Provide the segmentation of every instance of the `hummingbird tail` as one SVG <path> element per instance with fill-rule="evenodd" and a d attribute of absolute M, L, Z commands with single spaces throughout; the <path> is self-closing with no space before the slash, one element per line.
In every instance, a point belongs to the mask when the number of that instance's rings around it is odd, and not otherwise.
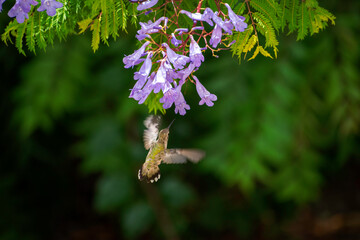
<path fill-rule="evenodd" d="M 157 182 L 160 178 L 160 169 L 158 167 L 150 169 L 145 168 L 144 165 L 139 169 L 138 174 L 138 179 L 141 181 L 146 180 L 149 184 L 149 182 L 152 183 Z"/>

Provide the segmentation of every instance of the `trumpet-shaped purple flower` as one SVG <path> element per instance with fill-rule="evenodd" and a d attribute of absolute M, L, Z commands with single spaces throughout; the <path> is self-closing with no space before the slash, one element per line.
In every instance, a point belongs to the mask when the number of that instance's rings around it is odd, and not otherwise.
<path fill-rule="evenodd" d="M 158 101 L 161 103 L 163 103 L 163 108 L 166 109 L 170 108 L 174 102 L 175 102 L 178 97 L 178 96 L 180 93 L 180 88 L 177 86 L 176 88 L 172 88 L 168 89 L 169 90 L 165 92 L 163 97 Z"/>
<path fill-rule="evenodd" d="M 139 3 L 138 7 L 137 8 L 138 11 L 144 10 L 152 7 L 157 4 L 158 0 L 149 0 Z"/>
<path fill-rule="evenodd" d="M 4 0 L 0 0 L 0 13 L 2 10 L 2 4 L 6 1 Z"/>
<path fill-rule="evenodd" d="M 171 41 L 172 44 L 177 47 L 179 45 L 183 42 L 182 41 L 177 39 L 176 38 L 174 33 L 172 33 L 171 36 L 172 36 Z"/>
<path fill-rule="evenodd" d="M 41 0 L 41 6 L 36 10 L 40 12 L 46 10 L 47 15 L 52 16 L 54 16 L 56 13 L 56 9 L 59 8 L 63 7 L 63 4 L 54 0 Z"/>
<path fill-rule="evenodd" d="M 194 26 L 191 30 L 191 31 L 198 30 L 204 30 L 204 27 L 202 26 L 196 26 L 195 28 Z"/>
<path fill-rule="evenodd" d="M 224 26 L 228 27 L 227 28 L 232 30 L 234 27 L 234 26 L 230 20 L 228 20 L 224 21 L 225 26 L 224 24 Z M 232 32 L 231 33 L 232 35 Z"/>
<path fill-rule="evenodd" d="M 27 9 L 27 12 L 29 12 L 31 8 L 31 5 L 35 6 L 39 3 L 37 1 L 33 0 L 17 0 L 16 3 L 19 3 L 22 7 L 23 9 Z"/>
<path fill-rule="evenodd" d="M 190 58 L 186 56 L 175 53 L 168 45 L 169 44 L 164 43 L 161 45 L 166 47 L 167 55 L 168 60 L 172 63 L 175 69 L 180 69 L 184 68 L 184 64 L 185 66 L 190 60 Z"/>
<path fill-rule="evenodd" d="M 245 21 L 245 17 L 241 16 L 238 15 L 234 13 L 230 6 L 226 3 L 225 2 L 225 6 L 226 6 L 228 10 L 228 14 L 231 21 L 234 26 L 236 31 L 242 32 L 247 28 L 247 24 L 243 21 Z"/>
<path fill-rule="evenodd" d="M 186 114 L 186 110 L 190 110 L 190 107 L 186 102 L 182 93 L 180 91 L 179 93 L 176 100 L 175 101 L 175 113 L 179 113 L 180 115 L 184 115 Z"/>
<path fill-rule="evenodd" d="M 158 93 L 161 89 L 163 89 L 167 81 L 166 78 L 166 70 L 163 63 L 162 62 L 159 68 L 156 73 L 153 83 L 153 85 L 154 93 Z"/>
<path fill-rule="evenodd" d="M 180 81 L 185 81 L 188 76 L 190 76 L 191 73 L 194 72 L 195 66 L 195 64 L 191 62 L 188 66 L 188 67 L 182 70 L 178 71 L 179 78 L 178 76 L 178 78 L 182 80 Z"/>
<path fill-rule="evenodd" d="M 210 41 L 209 41 L 212 46 L 212 47 L 216 48 L 219 43 L 220 43 L 222 36 L 222 29 L 217 23 L 214 28 L 211 36 Z"/>
<path fill-rule="evenodd" d="M 226 22 L 222 20 L 223 19 L 217 16 L 218 12 L 215 12 L 212 17 L 212 20 L 217 24 L 227 33 L 231 35 L 232 35 L 232 33 L 233 25 L 229 22 L 226 23 Z"/>
<path fill-rule="evenodd" d="M 180 78 L 178 73 L 175 71 L 171 65 L 169 60 L 167 58 L 164 62 L 164 66 L 166 71 L 166 80 L 170 83 L 174 82 L 173 81 L 173 79 L 177 79 Z"/>
<path fill-rule="evenodd" d="M 141 89 L 139 89 L 133 88 L 130 94 L 129 98 L 134 98 L 137 102 L 138 100 L 138 104 L 140 104 L 144 103 L 146 99 L 149 95 L 153 89 L 153 80 L 155 75 L 154 71 L 148 79 L 145 86 Z"/>
<path fill-rule="evenodd" d="M 190 18 L 195 21 L 203 21 L 207 22 L 210 26 L 213 26 L 213 22 L 211 20 L 212 15 L 210 11 L 208 10 L 205 15 L 205 11 L 204 10 L 204 14 L 198 13 L 192 13 L 185 10 L 180 10 L 182 11 L 178 12 L 186 15 Z M 208 7 L 207 9 L 209 9 Z"/>
<path fill-rule="evenodd" d="M 134 52 L 133 54 L 126 56 L 123 59 L 123 63 L 125 64 L 125 68 L 133 67 L 134 66 L 140 63 L 142 61 L 139 61 L 142 55 L 145 51 L 146 46 L 147 46 L 151 43 L 149 42 L 145 42 L 142 46 L 142 47 L 135 51 Z"/>
<path fill-rule="evenodd" d="M 141 41 L 148 37 L 149 39 L 150 37 L 150 35 L 146 34 L 140 34 L 142 35 L 138 34 L 137 33 L 136 38 L 140 41 Z"/>
<path fill-rule="evenodd" d="M 185 32 L 188 32 L 188 29 L 186 28 L 177 28 L 179 29 L 175 29 L 174 33 L 179 32 L 179 35 L 181 35 Z"/>
<path fill-rule="evenodd" d="M 16 0 L 16 2 L 14 6 L 9 10 L 8 15 L 10 17 L 16 17 L 16 19 L 18 22 L 19 23 L 23 23 L 25 20 L 25 18 L 28 18 L 28 14 L 31 8 L 31 5 L 35 5 L 34 6 L 38 4 L 39 3 L 34 0 Z"/>
<path fill-rule="evenodd" d="M 167 20 L 167 18 L 166 17 L 162 17 L 160 18 L 154 22 L 153 23 L 150 19 L 147 23 L 140 22 L 141 29 L 137 31 L 138 35 L 149 34 L 155 33 L 159 31 L 161 28 L 161 27 L 160 23 L 165 20 Z"/>
<path fill-rule="evenodd" d="M 214 14 L 213 10 L 209 8 L 206 8 L 204 11 L 202 16 L 205 21 L 211 26 L 213 26 L 213 22 L 211 21 L 212 17 Z"/>
<path fill-rule="evenodd" d="M 204 60 L 204 56 L 202 54 L 201 49 L 197 43 L 194 39 L 192 35 L 190 35 L 191 40 L 190 47 L 190 55 L 189 55 L 191 60 L 195 65 L 195 67 L 199 67 Z"/>
<path fill-rule="evenodd" d="M 154 93 L 158 93 L 161 89 L 162 90 L 164 94 L 167 90 L 171 88 L 171 84 L 170 83 L 167 79 L 167 70 L 168 70 L 165 64 L 165 60 L 164 59 L 161 63 L 159 68 L 157 72 L 156 73 L 154 80 L 152 84 Z"/>
<path fill-rule="evenodd" d="M 215 104 L 211 101 L 215 101 L 217 100 L 217 96 L 213 94 L 212 94 L 208 91 L 206 89 L 200 82 L 196 76 L 193 76 L 193 77 L 196 82 L 196 89 L 201 99 L 199 103 L 199 105 L 204 105 L 202 104 L 206 103 L 206 105 L 210 107 L 214 105 Z"/>
<path fill-rule="evenodd" d="M 149 52 L 146 59 L 141 67 L 139 71 L 134 73 L 134 79 L 137 80 L 139 81 L 137 82 L 143 82 L 143 85 L 142 83 L 141 88 L 144 84 L 150 73 L 152 66 L 152 59 L 151 61 L 152 54 L 153 53 Z"/>

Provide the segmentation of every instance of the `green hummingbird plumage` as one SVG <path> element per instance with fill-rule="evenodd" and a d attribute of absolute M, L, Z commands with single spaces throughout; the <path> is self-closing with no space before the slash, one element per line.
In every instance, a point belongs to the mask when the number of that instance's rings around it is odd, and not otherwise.
<path fill-rule="evenodd" d="M 152 183 L 158 181 L 160 178 L 160 172 L 159 165 L 162 163 L 172 164 L 179 163 L 185 163 L 187 159 L 192 162 L 196 163 L 202 159 L 205 155 L 204 151 L 196 149 L 167 149 L 168 138 L 169 134 L 169 129 L 172 123 L 168 127 L 163 129 L 159 133 L 160 117 L 158 116 L 151 115 L 143 122 L 146 128 L 144 132 L 144 143 L 145 149 L 149 150 L 145 162 L 139 170 L 138 175 L 139 180 L 145 180 Z"/>

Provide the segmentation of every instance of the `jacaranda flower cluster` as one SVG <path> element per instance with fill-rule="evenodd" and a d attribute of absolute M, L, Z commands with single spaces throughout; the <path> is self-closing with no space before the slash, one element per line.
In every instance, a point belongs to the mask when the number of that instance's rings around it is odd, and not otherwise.
<path fill-rule="evenodd" d="M 225 3 L 227 10 L 227 15 L 221 12 L 215 11 L 209 8 L 201 9 L 201 5 L 203 1 L 199 1 L 199 5 L 194 13 L 185 10 L 175 9 L 176 13 L 185 15 L 193 21 L 193 25 L 191 29 L 185 28 L 181 28 L 178 23 L 173 20 L 177 18 L 170 18 L 163 16 L 154 21 L 140 22 L 141 29 L 137 31 L 136 39 L 143 42 L 142 46 L 132 54 L 124 57 L 123 60 L 126 69 L 141 64 L 139 71 L 134 73 L 134 78 L 136 82 L 130 93 L 129 97 L 135 99 L 140 104 L 144 103 L 151 92 L 158 93 L 162 91 L 163 97 L 159 100 L 164 109 L 169 109 L 174 103 L 176 112 L 183 116 L 190 107 L 186 102 L 181 90 L 185 82 L 189 81 L 195 84 L 197 92 L 200 98 L 200 105 L 205 104 L 210 107 L 214 105 L 213 102 L 217 100 L 217 96 L 208 91 L 194 74 L 205 60 L 203 53 L 206 49 L 210 49 L 214 54 L 215 50 L 225 37 L 233 34 L 233 31 L 243 32 L 247 27 L 244 17 L 235 14 L 229 5 Z M 151 8 L 155 6 L 158 0 L 150 0 L 139 3 L 137 10 L 143 10 Z M 161 34 L 163 41 L 162 43 L 155 42 L 155 34 Z M 212 28 L 208 33 L 205 29 L 204 22 Z M 205 46 L 201 47 L 199 44 L 202 38 Z M 167 33 L 168 29 L 175 29 L 171 33 Z M 207 36 L 211 36 L 208 45 Z"/>
<path fill-rule="evenodd" d="M 30 12 L 32 4 L 33 6 L 37 6 L 38 2 L 34 0 L 16 0 L 14 6 L 9 10 L 8 15 L 10 17 L 16 17 L 17 22 L 22 24 L 25 20 L 25 19 L 29 18 L 28 13 Z M 52 16 L 56 14 L 56 8 L 60 8 L 64 5 L 63 4 L 57 1 L 53 0 L 41 0 L 41 6 L 36 10 L 40 12 L 42 11 L 46 11 L 47 15 Z M 2 4 L 6 1 L 4 0 L 0 0 L 0 13 L 2 10 Z"/>

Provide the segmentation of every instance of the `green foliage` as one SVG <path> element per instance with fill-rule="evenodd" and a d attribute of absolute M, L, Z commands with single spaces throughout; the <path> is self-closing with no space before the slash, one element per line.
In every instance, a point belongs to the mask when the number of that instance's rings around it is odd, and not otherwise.
<path fill-rule="evenodd" d="M 53 17 L 49 17 L 43 12 L 39 12 L 32 10 L 29 14 L 29 19 L 26 19 L 24 23 L 20 24 L 15 20 L 11 21 L 2 35 L 2 39 L 5 43 L 12 42 L 11 38 L 15 37 L 15 45 L 20 53 L 25 54 L 23 43 L 25 40 L 29 51 L 34 52 L 39 48 L 45 50 L 48 44 L 53 44 L 55 37 L 61 40 L 66 39 L 68 35 L 78 32 L 83 33 L 89 28 L 93 36 L 91 44 L 93 50 L 95 51 L 99 48 L 100 40 L 107 45 L 110 36 L 115 40 L 118 36 L 119 29 L 126 30 L 128 17 L 132 15 L 131 23 L 136 23 L 136 18 L 134 10 L 134 5 L 125 0 L 116 1 L 114 0 L 103 0 L 99 1 L 91 0 L 84 1 L 72 0 L 63 1 L 64 7 L 57 10 L 57 14 Z M 79 32 L 77 26 L 80 30 Z"/>
<path fill-rule="evenodd" d="M 243 4 L 237 8 L 237 13 L 246 16 L 248 28 L 245 32 L 234 34 L 230 41 L 236 40 L 236 42 L 232 47 L 233 55 L 237 55 L 240 61 L 243 53 L 245 59 L 248 53 L 254 49 L 247 46 L 254 46 L 253 40 L 256 39 L 257 46 L 262 46 L 262 48 L 255 48 L 255 49 L 252 55 L 248 60 L 254 59 L 259 53 L 266 57 L 272 57 L 266 48 L 272 49 L 273 55 L 276 59 L 277 56 L 279 43 L 277 38 L 280 31 L 284 31 L 287 26 L 290 33 L 297 31 L 297 39 L 300 40 L 304 39 L 308 35 L 313 35 L 326 27 L 329 21 L 333 24 L 335 24 L 335 17 L 329 12 L 319 6 L 317 0 L 308 0 L 304 1 L 292 0 L 273 1 L 269 0 L 244 0 Z M 266 37 L 263 39 L 259 36 Z"/>
<path fill-rule="evenodd" d="M 355 59 L 359 49 L 353 40 L 357 37 L 338 33 L 346 24 L 342 24 L 320 40 L 308 44 L 319 46 L 311 49 L 305 49 L 300 45 L 295 45 L 286 56 L 283 54 L 279 63 L 261 62 L 261 71 L 257 71 L 250 66 L 238 70 L 233 66 L 223 62 L 209 66 L 207 73 L 215 78 L 214 89 L 228 89 L 228 85 L 223 83 L 223 79 L 231 79 L 231 92 L 217 97 L 224 100 L 213 108 L 214 114 L 209 118 L 216 122 L 222 122 L 217 128 L 216 137 L 209 138 L 205 141 L 209 149 L 214 149 L 207 160 L 206 164 L 210 171 L 216 171 L 220 178 L 230 185 L 239 184 L 242 189 L 250 195 L 258 185 L 263 185 L 275 192 L 279 200 L 284 201 L 292 200 L 301 203 L 314 199 L 318 188 L 323 180 L 318 168 L 329 163 L 329 157 L 323 155 L 323 149 L 335 136 L 350 137 L 358 132 L 358 126 L 360 122 L 358 117 L 359 111 L 349 113 L 349 108 L 359 103 L 359 83 L 355 84 L 355 75 L 360 74 L 355 64 L 344 59 Z M 335 54 L 328 50 L 346 40 L 348 42 Z M 349 96 L 351 104 L 338 104 L 345 96 Z M 228 103 L 237 102 L 236 107 Z M 309 70 L 315 65 L 317 70 Z M 347 19 L 348 24 L 355 20 Z M 289 56 L 295 56 L 290 62 Z M 330 36 L 337 36 L 332 41 Z M 350 71 L 345 74 L 345 67 Z"/>
<path fill-rule="evenodd" d="M 155 94 L 152 91 L 151 93 L 145 101 L 144 103 L 148 106 L 149 112 L 149 113 L 153 112 L 156 115 L 159 110 L 162 114 L 165 114 L 166 111 L 165 110 L 162 106 L 162 104 L 158 101 L 163 97 L 163 93 Z"/>
<path fill-rule="evenodd" d="M 126 0 L 101 0 L 97 1 L 93 0 L 80 1 L 74 0 L 65 0 L 63 8 L 59 9 L 54 17 L 50 17 L 43 13 L 32 11 L 29 17 L 23 24 L 19 24 L 14 20 L 10 22 L 2 35 L 2 39 L 5 43 L 12 42 L 10 38 L 15 37 L 15 45 L 20 53 L 25 54 L 23 44 L 24 40 L 29 50 L 35 53 L 37 48 L 46 49 L 48 44 L 53 44 L 54 38 L 64 39 L 69 35 L 77 32 L 81 34 L 88 30 L 92 32 L 91 46 L 94 52 L 98 50 L 100 42 L 108 45 L 109 36 L 115 40 L 119 35 L 119 31 L 127 31 L 129 19 L 132 24 L 136 25 L 138 20 L 146 21 L 154 17 L 174 15 L 172 4 L 168 4 L 164 7 L 146 16 L 140 15 L 138 19 L 136 5 Z M 277 39 L 280 31 L 284 31 L 287 25 L 290 33 L 297 30 L 299 40 L 304 39 L 306 35 L 317 33 L 326 27 L 329 21 L 334 24 L 335 17 L 329 12 L 319 6 L 317 0 L 307 0 L 301 2 L 297 0 L 251 0 L 244 0 L 234 6 L 235 13 L 245 15 L 249 27 L 245 32 L 235 33 L 228 41 L 237 40 L 232 47 L 233 54 L 245 59 L 248 53 L 253 53 L 249 60 L 253 59 L 260 53 L 266 57 L 277 57 L 279 43 Z M 181 1 L 181 8 L 188 10 L 196 9 L 197 1 Z M 179 21 L 180 26 L 192 25 L 192 20 L 180 14 Z M 206 5 L 214 9 L 218 7 L 214 0 L 207 0 Z M 268 48 L 273 49 L 270 55 Z M 222 5 L 222 11 L 226 11 Z"/>
<path fill-rule="evenodd" d="M 30 76 L 23 83 L 25 87 L 18 90 L 15 94 L 16 101 L 19 100 L 24 103 L 18 106 L 18 110 L 14 117 L 15 122 L 21 122 L 20 132 L 26 137 L 30 135 L 35 129 L 40 128 L 44 130 L 48 130 L 52 128 L 53 120 L 62 115 L 72 107 L 79 89 L 77 84 L 81 84 L 85 79 L 87 75 L 86 69 L 88 66 L 85 58 L 77 52 L 71 51 L 63 51 L 56 47 L 52 52 L 53 53 L 50 58 L 39 57 L 37 61 L 27 66 L 23 71 L 24 76 Z M 32 101 L 34 104 L 27 104 L 26 101 Z M 73 65 L 77 65 L 77 69 L 73 69 Z M 31 74 L 34 70 L 36 74 Z"/>

